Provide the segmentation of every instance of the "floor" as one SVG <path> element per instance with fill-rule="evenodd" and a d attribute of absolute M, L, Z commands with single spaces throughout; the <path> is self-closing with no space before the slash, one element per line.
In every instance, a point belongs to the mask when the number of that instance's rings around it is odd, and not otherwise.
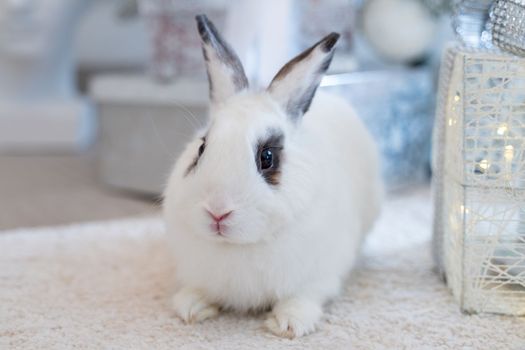
<path fill-rule="evenodd" d="M 0 234 L 0 349 L 167 349 L 269 349 L 325 349 L 329 350 L 364 349 L 496 349 L 523 350 L 525 342 L 525 317 L 509 317 L 494 315 L 466 315 L 461 313 L 458 305 L 445 285 L 434 271 L 430 247 L 432 208 L 428 187 L 386 200 L 381 217 L 368 237 L 363 253 L 340 296 L 327 305 L 318 329 L 308 336 L 291 340 L 272 336 L 263 325 L 266 314 L 248 315 L 223 312 L 217 318 L 190 325 L 184 324 L 175 315 L 169 304 L 174 291 L 173 259 L 162 221 L 154 218 L 122 220 L 66 226 L 61 228 L 20 230 L 15 234 Z M 505 305 L 506 298 L 497 299 L 497 293 L 483 293 L 490 305 L 521 307 L 517 305 Z M 253 265 L 231 266 L 224 270 L 226 279 Z M 239 276 L 237 288 L 247 283 Z"/>
<path fill-rule="evenodd" d="M 151 198 L 144 198 L 106 188 L 97 182 L 95 158 L 91 155 L 34 156 L 14 156 L 0 155 L 0 230 L 23 227 L 50 226 L 77 222 L 94 221 L 133 216 L 144 216 L 159 213 L 159 201 Z"/>

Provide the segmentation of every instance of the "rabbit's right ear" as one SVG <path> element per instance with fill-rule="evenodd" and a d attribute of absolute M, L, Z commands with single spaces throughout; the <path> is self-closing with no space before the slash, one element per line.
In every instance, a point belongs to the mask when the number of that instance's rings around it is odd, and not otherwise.
<path fill-rule="evenodd" d="M 213 23 L 204 15 L 197 15 L 196 19 L 199 33 L 201 38 L 203 53 L 205 59 L 209 83 L 210 97 L 211 101 L 215 103 L 219 103 L 238 92 L 248 88 L 249 84 L 240 60 L 233 50 L 224 40 L 220 35 Z"/>

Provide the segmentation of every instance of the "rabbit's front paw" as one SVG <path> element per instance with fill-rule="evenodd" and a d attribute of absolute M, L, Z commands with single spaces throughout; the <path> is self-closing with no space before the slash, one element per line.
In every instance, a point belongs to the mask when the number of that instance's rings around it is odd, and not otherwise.
<path fill-rule="evenodd" d="M 196 323 L 218 315 L 219 309 L 217 306 L 207 302 L 203 294 L 194 289 L 188 288 L 183 288 L 175 294 L 172 299 L 172 305 L 176 315 L 182 319 L 186 323 Z"/>
<path fill-rule="evenodd" d="M 267 328 L 276 335 L 288 338 L 293 338 L 305 335 L 314 331 L 322 315 L 322 308 L 320 304 L 307 299 L 297 298 L 291 298 L 277 303 L 269 316 L 265 322 Z"/>

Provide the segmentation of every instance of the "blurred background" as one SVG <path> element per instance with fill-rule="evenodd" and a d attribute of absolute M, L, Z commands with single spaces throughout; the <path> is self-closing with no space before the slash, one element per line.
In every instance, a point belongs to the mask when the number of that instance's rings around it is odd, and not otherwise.
<path fill-rule="evenodd" d="M 352 103 L 376 139 L 382 152 L 384 177 L 389 191 L 405 190 L 428 182 L 430 177 L 430 149 L 440 55 L 446 42 L 453 37 L 450 20 L 450 0 L 233 0 L 0 0 L 0 229 L 28 226 L 49 225 L 158 213 L 160 194 L 175 159 L 196 128 L 205 123 L 208 98 L 207 82 L 194 15 L 206 13 L 238 53 L 254 86 L 264 87 L 283 64 L 333 30 L 342 34 L 332 65 L 320 88 L 341 95 Z"/>

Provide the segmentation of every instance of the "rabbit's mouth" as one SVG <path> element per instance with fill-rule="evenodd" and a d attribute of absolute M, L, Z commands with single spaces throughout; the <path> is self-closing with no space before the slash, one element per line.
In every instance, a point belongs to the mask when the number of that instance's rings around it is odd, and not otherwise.
<path fill-rule="evenodd" d="M 218 236 L 226 237 L 228 233 L 228 229 L 229 229 L 228 225 L 227 225 L 223 223 L 217 223 L 217 222 L 209 225 L 210 228 L 213 233 Z"/>

